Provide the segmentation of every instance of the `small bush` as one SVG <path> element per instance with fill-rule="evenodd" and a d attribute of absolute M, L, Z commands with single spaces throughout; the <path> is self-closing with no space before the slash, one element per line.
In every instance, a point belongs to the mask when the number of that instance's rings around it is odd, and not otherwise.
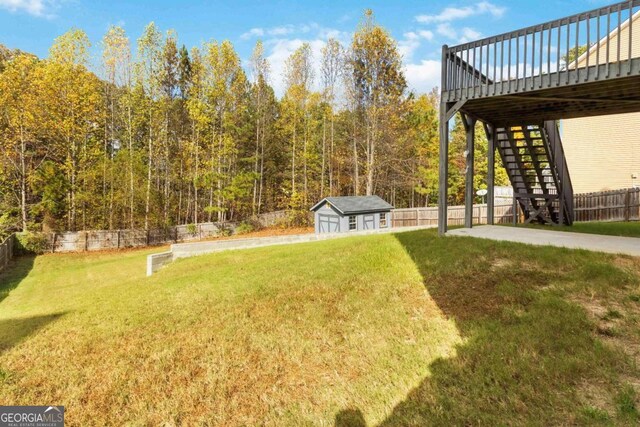
<path fill-rule="evenodd" d="M 233 229 L 228 226 L 224 224 L 218 224 L 218 234 L 217 232 L 218 237 L 225 237 L 229 236 L 233 233 Z"/>
<path fill-rule="evenodd" d="M 235 230 L 236 235 L 237 234 L 246 234 L 255 231 L 254 225 L 248 222 L 243 222 L 237 226 Z"/>
<path fill-rule="evenodd" d="M 196 234 L 197 230 L 197 226 L 194 224 L 188 224 L 186 227 L 187 233 L 192 234 Z"/>
<path fill-rule="evenodd" d="M 41 254 L 50 250 L 50 244 L 48 236 L 42 233 L 23 232 L 16 234 L 16 252 L 18 255 L 35 254 Z"/>

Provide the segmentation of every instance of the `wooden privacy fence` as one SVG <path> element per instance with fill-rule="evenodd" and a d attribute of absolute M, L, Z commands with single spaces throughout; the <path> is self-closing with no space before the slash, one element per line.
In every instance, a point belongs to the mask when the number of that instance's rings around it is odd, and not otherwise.
<path fill-rule="evenodd" d="M 233 224 L 202 223 L 197 225 L 183 225 L 158 229 L 145 230 L 141 229 L 119 230 L 106 230 L 50 233 L 48 248 L 51 252 L 70 252 L 104 250 L 110 250 L 158 245 L 172 242 L 194 240 L 210 237 L 218 236 L 223 228 L 231 230 L 236 226 Z"/>
<path fill-rule="evenodd" d="M 9 261 L 13 258 L 14 250 L 14 243 L 15 235 L 13 234 L 4 239 L 0 245 L 0 271 L 3 271 L 8 265 Z"/>
<path fill-rule="evenodd" d="M 392 227 L 429 226 L 429 225 L 436 226 L 438 223 L 438 207 L 423 207 L 420 208 L 396 209 L 392 211 Z M 504 224 L 513 222 L 513 204 L 501 205 L 494 206 L 494 216 L 496 224 Z M 464 225 L 465 206 L 448 206 L 448 226 Z M 474 205 L 473 212 L 473 224 L 487 224 L 487 204 Z M 518 220 L 521 213 L 518 208 Z"/>
<path fill-rule="evenodd" d="M 640 221 L 640 188 L 634 188 L 601 192 L 574 194 L 575 221 L 581 222 L 598 221 Z M 437 207 L 422 208 L 396 209 L 392 212 L 392 223 L 394 227 L 438 225 L 438 214 Z M 511 204 L 495 205 L 494 215 L 496 224 L 513 223 L 513 208 Z M 448 226 L 459 226 L 464 225 L 465 206 L 449 206 L 448 211 Z M 487 224 L 487 204 L 482 205 L 474 205 L 473 214 L 473 224 Z M 522 218 L 522 212 L 518 206 L 518 223 Z"/>
<path fill-rule="evenodd" d="M 575 221 L 585 222 L 592 221 L 635 221 L 640 220 L 640 188 L 628 189 L 578 194 L 574 196 Z"/>
<path fill-rule="evenodd" d="M 220 223 L 209 222 L 197 224 L 182 225 L 150 230 L 138 229 L 81 231 L 48 233 L 44 234 L 47 241 L 45 246 L 49 252 L 73 252 L 122 249 L 158 245 L 183 241 L 188 241 L 219 236 L 224 233 L 232 233 L 238 224 L 229 222 L 220 224 Z M 261 226 L 266 227 L 277 224 L 287 217 L 286 211 L 277 211 L 258 215 L 254 218 Z"/>

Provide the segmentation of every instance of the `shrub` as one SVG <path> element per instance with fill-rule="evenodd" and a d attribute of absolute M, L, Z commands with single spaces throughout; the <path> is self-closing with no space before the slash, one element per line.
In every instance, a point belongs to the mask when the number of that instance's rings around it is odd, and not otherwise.
<path fill-rule="evenodd" d="M 249 233 L 255 230 L 255 227 L 249 222 L 243 222 L 237 226 L 235 230 L 236 235 L 237 234 L 244 234 Z"/>
<path fill-rule="evenodd" d="M 188 224 L 186 227 L 187 233 L 194 235 L 196 234 L 197 230 L 197 226 L 194 224 Z"/>
<path fill-rule="evenodd" d="M 223 223 L 219 224 L 218 225 L 218 231 L 217 233 L 218 237 L 224 237 L 229 236 L 233 233 L 233 229 L 231 228 L 227 225 Z"/>
<path fill-rule="evenodd" d="M 18 255 L 33 254 L 41 254 L 50 250 L 50 244 L 48 236 L 44 233 L 23 232 L 19 233 L 16 233 L 16 252 Z"/>

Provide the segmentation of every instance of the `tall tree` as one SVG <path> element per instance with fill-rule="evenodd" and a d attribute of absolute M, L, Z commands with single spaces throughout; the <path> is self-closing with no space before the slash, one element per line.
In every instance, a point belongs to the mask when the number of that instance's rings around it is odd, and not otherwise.
<path fill-rule="evenodd" d="M 142 35 L 138 41 L 138 56 L 136 83 L 141 91 L 145 104 L 147 127 L 147 176 L 145 200 L 144 228 L 148 230 L 151 204 L 152 175 L 159 137 L 161 127 L 155 102 L 160 98 L 160 88 L 162 59 L 161 34 L 153 22 L 146 26 Z"/>
<path fill-rule="evenodd" d="M 16 177 L 10 180 L 10 185 L 17 189 L 17 200 L 20 212 L 20 228 L 26 231 L 30 217 L 28 207 L 29 193 L 28 178 L 36 170 L 42 158 L 46 158 L 46 145 L 38 144 L 38 137 L 41 131 L 39 125 L 43 114 L 39 98 L 39 83 L 36 78 L 36 69 L 39 65 L 37 60 L 33 57 L 25 55 L 18 55 L 9 63 L 4 72 L 0 73 L 0 144 L 2 155 L 1 159 L 5 176 Z"/>
<path fill-rule="evenodd" d="M 262 42 L 258 41 L 253 51 L 251 59 L 252 83 L 251 97 L 255 116 L 255 132 L 254 177 L 252 211 L 253 215 L 259 214 L 262 204 L 262 199 L 264 180 L 264 165 L 265 141 L 269 124 L 270 112 L 270 107 L 272 104 L 272 90 L 268 83 L 270 67 L 268 62 L 264 54 L 264 48 Z"/>
<path fill-rule="evenodd" d="M 47 137 L 54 143 L 56 155 L 63 160 L 63 168 L 68 181 L 68 202 L 67 227 L 71 230 L 76 230 L 78 209 L 82 208 L 82 229 L 87 226 L 87 209 L 94 209 L 95 199 L 89 186 L 95 178 L 93 166 L 99 157 L 103 129 L 104 111 L 101 90 L 102 85 L 96 76 L 88 71 L 85 66 L 88 62 L 89 40 L 84 32 L 74 29 L 57 38 L 50 51 L 50 59 L 42 68 L 43 89 L 42 94 L 44 107 L 47 112 L 45 123 Z"/>
<path fill-rule="evenodd" d="M 406 82 L 402 69 L 401 57 L 398 51 L 396 43 L 385 29 L 376 24 L 371 10 L 367 10 L 358 30 L 354 33 L 351 49 L 351 57 L 354 80 L 355 93 L 358 106 L 362 109 L 364 117 L 366 168 L 366 195 L 373 194 L 375 187 L 375 177 L 377 165 L 377 154 L 380 149 L 379 145 L 389 133 L 389 127 L 393 125 L 394 111 L 402 104 L 404 93 L 406 89 Z"/>
<path fill-rule="evenodd" d="M 335 133 L 335 128 L 334 123 L 335 113 L 336 92 L 341 70 L 343 65 L 344 56 L 343 47 L 336 39 L 330 38 L 322 49 L 322 61 L 321 65 L 324 101 L 329 105 L 328 113 L 330 120 L 330 141 L 329 145 L 328 156 L 326 154 L 326 114 L 323 115 L 323 134 L 322 159 L 321 196 L 324 196 L 325 170 L 325 160 L 328 165 L 329 195 L 333 195 L 334 189 L 333 175 L 334 165 Z"/>
<path fill-rule="evenodd" d="M 239 197 L 237 193 L 225 191 L 227 185 L 232 183 L 231 175 L 235 168 L 240 144 L 238 132 L 247 110 L 248 81 L 242 68 L 240 59 L 229 40 L 221 43 L 213 42 L 205 44 L 205 67 L 207 74 L 207 103 L 212 126 L 209 152 L 210 156 L 209 161 L 212 178 L 212 184 L 210 188 L 208 213 L 210 221 L 212 213 L 217 213 L 218 221 L 225 221 L 227 208 L 225 204 L 226 199 L 235 199 Z"/>
<path fill-rule="evenodd" d="M 195 47 L 191 52 L 190 79 L 190 84 L 188 88 L 188 93 L 187 110 L 189 115 L 191 131 L 189 142 L 192 164 L 191 182 L 194 193 L 193 222 L 199 224 L 200 202 L 200 195 L 199 190 L 203 188 L 204 183 L 201 174 L 201 162 L 202 142 L 203 136 L 211 127 L 211 119 L 207 110 L 206 81 L 205 67 L 200 50 Z"/>
<path fill-rule="evenodd" d="M 301 201 L 306 204 L 308 196 L 308 165 L 307 161 L 308 139 L 308 102 L 310 94 L 310 88 L 313 82 L 314 74 L 312 63 L 312 54 L 310 45 L 305 43 L 293 52 L 293 53 L 286 61 L 286 67 L 285 78 L 287 89 L 285 96 L 291 103 L 294 109 L 293 114 L 291 152 L 291 180 L 292 198 L 298 190 L 296 186 L 296 165 L 298 137 L 299 133 L 302 133 L 302 138 L 303 186 Z"/>
<path fill-rule="evenodd" d="M 102 56 L 105 78 L 105 94 L 106 106 L 108 111 L 105 130 L 103 172 L 103 193 L 105 212 L 105 217 L 108 217 L 108 228 L 113 230 L 114 206 L 114 194 L 115 190 L 114 173 L 115 166 L 113 162 L 115 152 L 121 148 L 122 128 L 131 126 L 127 120 L 126 110 L 123 109 L 126 98 L 120 88 L 130 89 L 130 67 L 131 55 L 129 41 L 123 28 L 116 26 L 111 26 L 103 38 L 103 52 Z M 131 227 L 133 227 L 133 203 L 130 202 L 130 217 Z M 109 191 L 108 204 L 106 195 L 107 179 L 109 183 Z M 129 158 L 129 175 L 134 172 Z M 129 134 L 129 151 L 131 156 L 131 138 Z M 133 189 L 129 187 L 129 192 L 133 195 Z"/>

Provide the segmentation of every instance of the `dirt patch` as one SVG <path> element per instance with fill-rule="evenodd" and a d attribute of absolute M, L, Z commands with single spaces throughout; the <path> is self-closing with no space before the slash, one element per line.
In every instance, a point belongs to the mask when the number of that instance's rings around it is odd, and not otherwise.
<path fill-rule="evenodd" d="M 613 263 L 615 266 L 627 271 L 636 272 L 636 273 L 640 272 L 640 257 L 627 257 L 619 256 L 614 259 Z"/>
<path fill-rule="evenodd" d="M 577 296 L 575 295 L 568 298 L 573 302 L 583 307 L 587 312 L 591 320 L 595 321 L 597 324 L 605 316 L 608 310 L 602 302 L 594 298 L 590 298 L 583 296 Z"/>
<path fill-rule="evenodd" d="M 612 393 L 607 384 L 589 381 L 585 381 L 577 385 L 577 393 L 581 401 L 585 407 L 592 407 L 606 412 L 609 414 L 614 414 L 616 410 L 614 402 L 612 400 Z"/>
<path fill-rule="evenodd" d="M 504 268 L 507 268 L 515 264 L 512 260 L 505 258 L 499 258 L 492 261 L 490 267 L 492 271 L 500 270 Z"/>

